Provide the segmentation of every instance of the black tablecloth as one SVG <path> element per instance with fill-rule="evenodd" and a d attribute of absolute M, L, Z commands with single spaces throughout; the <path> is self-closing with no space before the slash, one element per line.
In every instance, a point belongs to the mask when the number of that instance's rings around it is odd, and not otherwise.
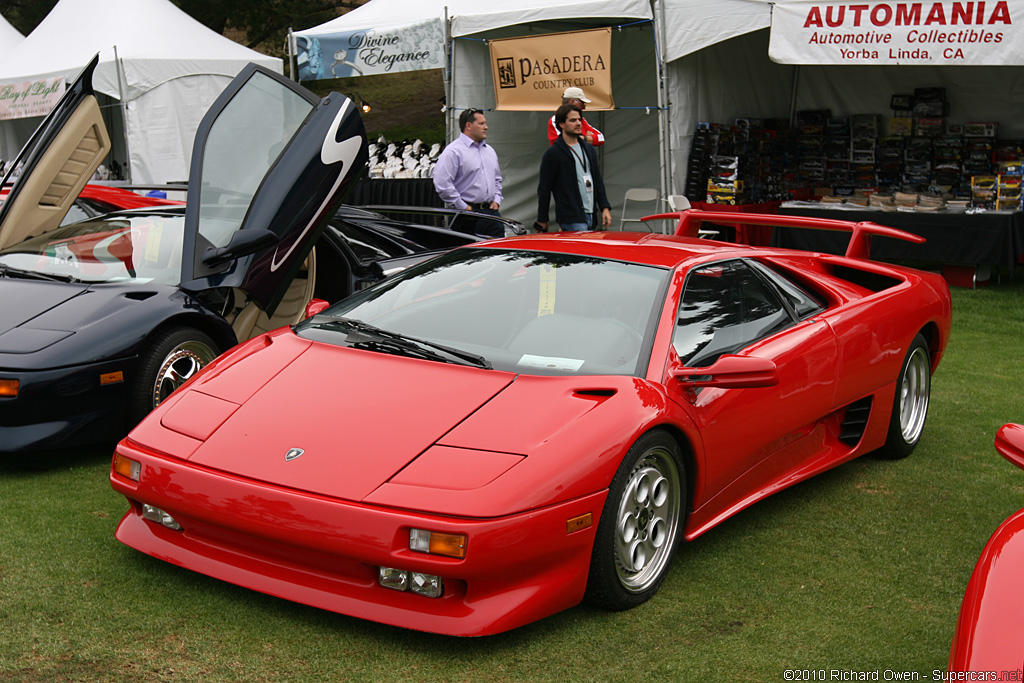
<path fill-rule="evenodd" d="M 418 179 L 363 179 L 357 182 L 344 202 L 350 205 L 420 206 L 427 207 L 444 207 L 434 188 L 432 179 L 428 178 Z"/>
<path fill-rule="evenodd" d="M 918 244 L 877 236 L 872 238 L 871 257 L 879 259 L 930 261 L 943 264 L 976 266 L 984 264 L 1007 267 L 1011 274 L 1024 252 L 1024 212 L 985 212 L 972 214 L 953 212 L 903 212 L 836 210 L 783 206 L 779 210 L 779 214 L 855 221 L 869 221 L 926 237 L 927 243 Z M 850 236 L 841 232 L 775 227 L 771 244 L 782 247 L 839 254 L 845 253 Z"/>

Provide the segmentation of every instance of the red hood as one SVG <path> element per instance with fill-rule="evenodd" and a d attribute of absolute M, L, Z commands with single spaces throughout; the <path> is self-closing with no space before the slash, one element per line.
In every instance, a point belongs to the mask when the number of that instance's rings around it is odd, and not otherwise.
<path fill-rule="evenodd" d="M 282 354 L 278 373 L 261 367 L 261 375 L 272 378 L 241 405 L 225 404 L 225 421 L 189 458 L 191 462 L 250 478 L 300 490 L 351 500 L 364 498 L 513 381 L 513 374 L 387 355 L 315 343 L 300 355 Z M 246 372 L 232 379 L 230 366 L 215 382 L 195 384 L 195 389 L 222 399 L 238 400 L 242 397 L 230 395 L 250 378 Z M 302 455 L 286 462 L 285 455 L 295 448 L 304 450 Z"/>

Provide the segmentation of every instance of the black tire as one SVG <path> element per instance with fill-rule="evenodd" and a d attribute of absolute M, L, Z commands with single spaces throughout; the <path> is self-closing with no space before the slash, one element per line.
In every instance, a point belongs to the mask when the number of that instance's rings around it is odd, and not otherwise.
<path fill-rule="evenodd" d="M 878 452 L 878 456 L 887 459 L 900 459 L 908 456 L 915 449 L 923 432 L 930 396 L 931 360 L 928 345 L 920 334 L 915 337 L 908 350 L 896 381 L 896 393 L 886 443 Z"/>
<path fill-rule="evenodd" d="M 667 432 L 656 430 L 643 435 L 630 449 L 615 475 L 597 528 L 586 593 L 588 602 L 612 610 L 625 610 L 641 604 L 655 595 L 663 583 L 682 532 L 687 500 L 685 468 L 678 443 Z"/>
<path fill-rule="evenodd" d="M 132 426 L 139 422 L 172 392 L 211 361 L 218 355 L 217 346 L 209 336 L 197 329 L 185 327 L 173 327 L 156 333 L 140 356 L 135 378 L 129 393 L 127 411 L 129 421 Z"/>

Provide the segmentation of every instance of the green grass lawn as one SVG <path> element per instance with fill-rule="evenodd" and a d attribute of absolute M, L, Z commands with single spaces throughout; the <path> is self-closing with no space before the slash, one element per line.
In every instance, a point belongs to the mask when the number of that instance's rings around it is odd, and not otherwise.
<path fill-rule="evenodd" d="M 1024 421 L 1021 350 L 1024 333 L 1024 278 L 976 291 L 955 289 L 953 337 L 933 385 L 931 410 L 922 443 L 909 459 L 893 462 L 864 457 L 763 501 L 682 548 L 660 594 L 640 608 L 617 614 L 581 606 L 510 633 L 482 639 L 456 639 L 391 628 L 286 602 L 185 571 L 127 548 L 114 540 L 113 529 L 127 505 L 107 485 L 110 446 L 52 455 L 6 457 L 0 464 L 0 682 L 311 681 L 782 681 L 785 669 L 919 672 L 923 681 L 946 665 L 960 599 L 979 551 L 1001 520 L 1024 505 L 1024 474 L 1002 459 L 991 446 L 996 429 L 1006 421 Z"/>

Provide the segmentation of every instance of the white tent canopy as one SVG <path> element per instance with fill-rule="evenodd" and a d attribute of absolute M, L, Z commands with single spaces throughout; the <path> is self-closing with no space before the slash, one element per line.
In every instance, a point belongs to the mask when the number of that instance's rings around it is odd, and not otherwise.
<path fill-rule="evenodd" d="M 24 36 L 16 29 L 4 18 L 0 15 L 0 59 L 2 59 L 24 40 Z"/>
<path fill-rule="evenodd" d="M 661 187 L 666 194 L 680 194 L 685 185 L 693 134 L 699 121 L 730 124 L 736 118 L 789 118 L 802 109 L 831 109 L 836 117 L 870 112 L 888 117 L 890 95 L 913 92 L 916 87 L 947 87 L 950 103 L 950 122 L 1001 121 L 1000 137 L 1024 138 L 1024 120 L 1017 115 L 1024 86 L 1024 68 L 1012 66 L 788 65 L 772 63 L 767 52 L 774 2 L 762 0 L 510 0 L 492 9 L 468 0 L 372 0 L 354 11 L 298 35 L 421 25 L 449 18 L 452 43 L 449 102 L 455 115 L 463 108 L 495 106 L 486 39 L 570 30 L 652 18 L 657 32 L 627 35 L 627 31 L 613 31 L 613 85 L 617 110 L 587 113 L 587 118 L 609 138 L 600 153 L 610 196 L 615 211 L 627 186 Z M 528 223 L 533 220 L 537 166 L 544 149 L 542 113 L 488 111 L 489 140 L 497 150 L 507 185 L 502 213 Z M 659 126 L 644 108 L 660 105 L 668 110 Z M 1024 0 L 1007 0 L 1014 16 L 1024 15 Z M 669 169 L 658 169 L 658 157 L 669 164 Z M 449 118 L 449 137 L 455 132 Z"/>
<path fill-rule="evenodd" d="M 220 35 L 200 24 L 167 0 L 61 0 L 25 40 L 0 61 L 0 84 L 62 76 L 71 81 L 97 52 L 101 59 L 94 76 L 94 87 L 99 92 L 123 103 L 120 109 L 108 111 L 107 123 L 115 140 L 114 159 L 127 164 L 131 180 L 137 183 L 159 183 L 187 178 L 193 140 L 198 124 L 209 105 L 244 65 L 252 61 L 282 72 L 281 60 L 257 53 Z M 0 156 L 10 160 L 38 123 L 38 118 L 4 123 L 0 140 Z"/>
<path fill-rule="evenodd" d="M 606 186 L 615 212 L 628 186 L 660 187 L 657 64 L 651 5 L 648 0 L 510 0 L 490 7 L 473 0 L 373 0 L 321 26 L 294 33 L 300 37 L 319 37 L 365 30 L 423 31 L 424 25 L 437 28 L 431 32 L 444 39 L 444 16 L 450 18 L 451 62 L 437 61 L 437 68 L 450 63 L 449 137 L 455 137 L 458 113 L 469 107 L 488 109 L 489 141 L 497 150 L 504 178 L 502 214 L 531 225 L 537 213 L 537 173 L 541 157 L 548 145 L 546 134 L 547 119 L 561 103 L 560 92 L 552 94 L 551 112 L 490 111 L 495 106 L 487 39 L 585 29 L 600 25 L 631 25 L 612 34 L 612 74 L 617 111 L 587 113 L 587 120 L 604 132 L 609 141 L 600 151 Z"/>

